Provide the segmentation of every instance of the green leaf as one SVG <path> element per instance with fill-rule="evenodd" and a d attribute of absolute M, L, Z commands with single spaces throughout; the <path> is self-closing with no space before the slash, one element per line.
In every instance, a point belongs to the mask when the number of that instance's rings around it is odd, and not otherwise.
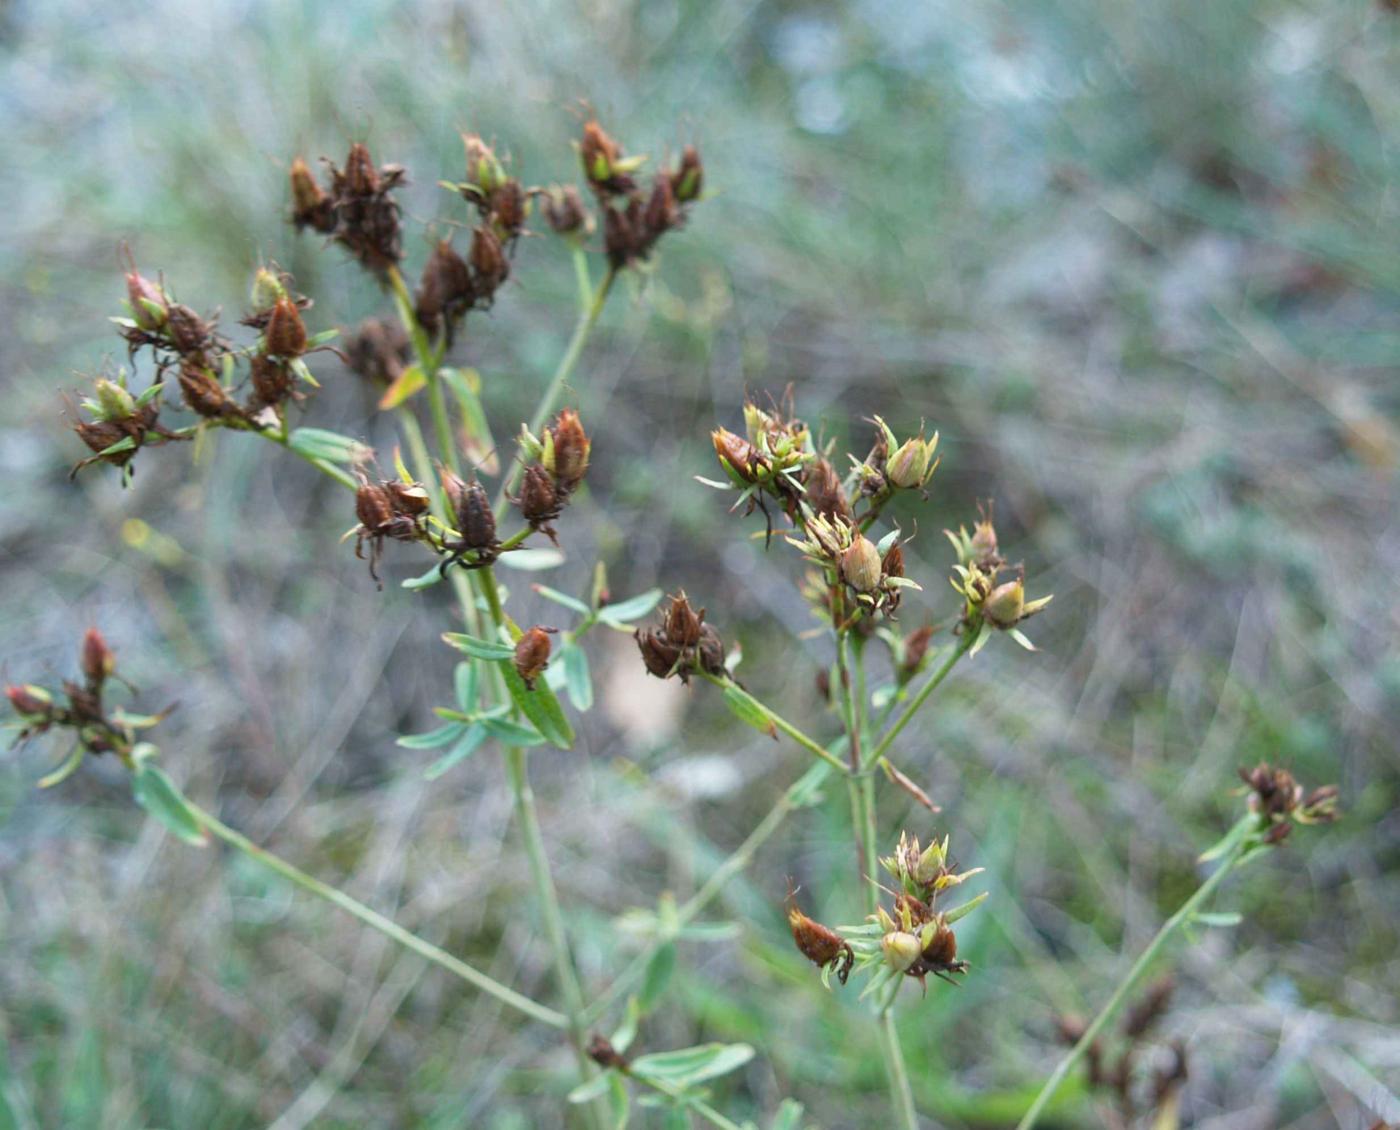
<path fill-rule="evenodd" d="M 567 1095 L 567 1101 L 572 1104 L 581 1104 L 589 1102 L 603 1095 L 611 1086 L 610 1076 L 613 1072 L 602 1072 L 591 1079 L 573 1088 Z"/>
<path fill-rule="evenodd" d="M 466 728 L 459 722 L 453 722 L 433 730 L 419 734 L 399 736 L 396 740 L 396 745 L 403 748 L 424 750 L 438 748 L 454 741 Z"/>
<path fill-rule="evenodd" d="M 619 1073 L 611 1071 L 606 1074 L 610 1081 L 609 1103 L 613 1126 L 614 1130 L 626 1130 L 630 1111 L 629 1097 L 627 1088 Z"/>
<path fill-rule="evenodd" d="M 434 564 L 428 571 L 419 576 L 406 579 L 401 582 L 401 587 L 410 590 L 421 590 L 440 583 L 444 578 L 444 573 L 439 564 Z"/>
<path fill-rule="evenodd" d="M 635 1039 L 642 1013 L 636 995 L 631 995 L 628 1000 L 623 1022 L 612 1035 L 609 1041 L 615 1050 L 623 1054 Z"/>
<path fill-rule="evenodd" d="M 208 834 L 190 809 L 187 802 L 175 784 L 161 768 L 149 762 L 140 762 L 133 775 L 133 792 L 136 800 L 153 817 L 165 825 L 170 832 L 189 845 L 204 846 L 208 841 Z"/>
<path fill-rule="evenodd" d="M 633 1062 L 630 1068 L 633 1074 L 684 1089 L 709 1079 L 724 1075 L 741 1067 L 752 1059 L 755 1053 L 752 1046 L 745 1044 L 725 1044 L 714 1043 L 673 1051 L 642 1056 Z"/>
<path fill-rule="evenodd" d="M 394 381 L 390 384 L 377 403 L 380 410 L 387 411 L 398 407 L 427 385 L 427 379 L 421 368 L 416 363 L 405 368 Z"/>
<path fill-rule="evenodd" d="M 570 609 L 582 615 L 587 615 L 592 611 L 585 603 L 578 599 L 541 584 L 536 584 L 531 587 L 543 597 Z"/>
<path fill-rule="evenodd" d="M 462 370 L 444 367 L 438 374 L 457 400 L 462 422 L 462 434 L 464 453 L 469 461 L 477 466 L 485 475 L 499 474 L 499 461 L 491 431 L 479 398 L 480 378 L 474 369 Z"/>
<path fill-rule="evenodd" d="M 470 712 L 477 708 L 478 680 L 479 665 L 467 662 L 462 662 L 457 664 L 454 670 L 454 689 L 458 704 L 464 711 Z"/>
<path fill-rule="evenodd" d="M 339 331 L 336 327 L 316 333 L 308 339 L 307 346 L 308 350 L 324 345 L 335 339 L 339 335 Z"/>
<path fill-rule="evenodd" d="M 485 718 L 480 722 L 490 736 L 508 745 L 519 747 L 526 747 L 541 744 L 545 740 L 536 729 L 502 718 Z"/>
<path fill-rule="evenodd" d="M 83 762 L 86 750 L 82 744 L 78 743 L 66 758 L 52 771 L 37 782 L 37 789 L 48 789 L 61 783 L 73 774 Z"/>
<path fill-rule="evenodd" d="M 656 607 L 663 595 L 661 589 L 652 589 L 617 603 L 605 605 L 599 610 L 599 617 L 612 626 L 621 628 L 626 627 L 628 623 L 648 614 Z"/>
<path fill-rule="evenodd" d="M 1239 912 L 1197 912 L 1192 917 L 1192 921 L 1208 927 L 1223 928 L 1229 928 L 1239 925 L 1243 920 L 1243 915 Z"/>
<path fill-rule="evenodd" d="M 550 548 L 525 549 L 513 550 L 503 554 L 498 559 L 498 564 L 517 570 L 529 572 L 542 571 L 557 567 L 565 561 L 565 556 L 561 549 Z"/>
<path fill-rule="evenodd" d="M 969 913 L 989 897 L 989 892 L 983 892 L 967 902 L 947 912 L 945 916 L 946 924 L 951 925 Z"/>
<path fill-rule="evenodd" d="M 287 440 L 288 446 L 297 453 L 308 459 L 321 460 L 332 463 L 351 464 L 362 459 L 368 451 L 364 444 L 348 436 L 318 428 L 300 427 L 293 430 Z"/>
<path fill-rule="evenodd" d="M 575 642 L 569 641 L 561 648 L 560 657 L 564 671 L 566 690 L 573 705 L 579 712 L 586 712 L 592 708 L 594 698 L 588 659 L 585 651 Z"/>
<path fill-rule="evenodd" d="M 803 1104 L 791 1098 L 786 1098 L 780 1105 L 770 1126 L 770 1130 L 799 1130 L 804 1108 Z"/>
<path fill-rule="evenodd" d="M 448 752 L 425 771 L 424 776 L 426 780 L 436 780 L 476 751 L 484 742 L 488 736 L 488 728 L 489 720 L 474 723 L 467 727 L 462 737 Z"/>
<path fill-rule="evenodd" d="M 494 661 L 513 659 L 515 651 L 514 646 L 495 641 L 482 639 L 462 633 L 447 632 L 442 635 L 443 640 L 451 646 L 475 658 Z"/>
<path fill-rule="evenodd" d="M 1243 841 L 1251 832 L 1255 825 L 1254 817 L 1247 817 L 1240 820 L 1218 841 L 1199 856 L 1197 862 L 1203 863 L 1213 861 L 1225 855 Z"/>
<path fill-rule="evenodd" d="M 647 965 L 643 982 L 637 998 L 640 1011 L 644 1015 L 652 1010 L 669 985 L 675 968 L 677 952 L 675 944 L 668 942 L 655 951 Z"/>
<path fill-rule="evenodd" d="M 731 712 L 747 724 L 777 739 L 777 728 L 771 716 L 765 707 L 736 684 L 730 683 L 725 688 L 723 697 Z"/>
<path fill-rule="evenodd" d="M 503 664 L 500 668 L 509 693 L 520 710 L 529 720 L 543 737 L 560 749 L 570 749 L 576 737 L 564 714 L 556 696 L 543 679 L 536 679 L 534 689 L 527 688 L 523 679 L 512 664 Z"/>

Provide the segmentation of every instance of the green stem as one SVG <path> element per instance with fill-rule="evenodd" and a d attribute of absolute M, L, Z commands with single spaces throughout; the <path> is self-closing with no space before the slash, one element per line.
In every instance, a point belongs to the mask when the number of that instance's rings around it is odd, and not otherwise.
<path fill-rule="evenodd" d="M 794 725 L 779 715 L 765 704 L 759 703 L 768 720 L 781 731 L 789 736 L 803 748 L 843 773 L 849 773 L 847 765 L 828 750 Z M 738 685 L 726 676 L 717 676 L 705 671 L 695 672 L 714 685 L 723 689 Z"/>
<path fill-rule="evenodd" d="M 310 893 L 331 903 L 402 946 L 527 1016 L 553 1028 L 564 1029 L 568 1023 L 567 1017 L 511 989 L 394 922 L 337 888 L 313 877 L 276 855 L 260 847 L 201 808 L 186 800 L 186 804 L 196 820 L 215 836 Z"/>
<path fill-rule="evenodd" d="M 892 1012 L 886 1009 L 881 1012 L 879 1019 L 879 1030 L 884 1058 L 890 1078 L 890 1084 L 901 1126 L 908 1130 L 918 1130 L 919 1124 L 911 1086 Z"/>
<path fill-rule="evenodd" d="M 629 1075 L 628 1077 L 663 1094 L 676 1098 L 684 1098 L 685 1108 L 693 1111 L 712 1125 L 723 1130 L 744 1130 L 741 1126 L 731 1120 L 704 1101 L 695 1097 L 679 1087 L 661 1080 Z"/>
<path fill-rule="evenodd" d="M 581 312 L 565 352 L 561 358 L 551 379 L 537 406 L 529 425 L 529 431 L 537 436 L 554 407 L 563 386 L 575 368 L 584 347 L 601 313 L 616 276 L 616 270 L 610 265 L 592 296 L 591 304 Z M 515 460 L 495 500 L 495 509 L 498 514 L 503 512 L 508 494 L 515 487 L 524 471 L 523 463 Z"/>
<path fill-rule="evenodd" d="M 333 480 L 355 492 L 359 485 L 350 473 L 331 463 L 308 455 L 291 446 L 287 436 L 260 429 L 248 429 L 279 446 L 302 459 Z"/>
<path fill-rule="evenodd" d="M 912 719 L 927 699 L 938 687 L 957 663 L 973 645 L 974 635 L 969 632 L 964 634 L 941 666 L 919 690 L 904 710 L 889 727 L 873 749 L 868 761 L 869 765 L 879 764 L 896 737 Z"/>
<path fill-rule="evenodd" d="M 1056 1067 L 1017 1126 L 1016 1130 L 1031 1130 L 1068 1074 L 1078 1063 L 1122 1006 L 1136 984 L 1160 953 L 1173 934 L 1186 923 L 1257 843 L 1257 837 L 1242 836 L 1221 862 L 1219 866 L 1162 926 L 1077 1042 Z M 1258 820 L 1252 814 L 1241 819 L 1242 826 Z"/>

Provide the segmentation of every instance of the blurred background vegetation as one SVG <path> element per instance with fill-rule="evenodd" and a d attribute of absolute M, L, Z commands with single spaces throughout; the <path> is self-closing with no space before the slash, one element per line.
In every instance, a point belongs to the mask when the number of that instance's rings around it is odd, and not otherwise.
<path fill-rule="evenodd" d="M 141 454 L 132 490 L 102 468 L 68 480 L 81 451 L 64 401 L 123 353 L 104 316 L 121 312 L 120 244 L 194 307 L 239 312 L 255 265 L 276 259 L 315 300 L 312 331 L 380 311 L 385 301 L 340 254 L 286 226 L 285 165 L 294 154 L 342 156 L 349 137 L 408 167 L 409 273 L 460 206 L 434 184 L 461 175 L 460 129 L 495 137 L 527 183 L 568 179 L 584 103 L 628 146 L 659 159 L 696 140 L 714 190 L 644 284 L 619 290 L 573 384 L 596 441 L 589 493 L 563 520 L 569 561 L 548 583 L 577 592 L 600 555 L 617 594 L 685 586 L 744 655 L 746 683 L 816 734 L 836 732 L 816 697 L 795 553 L 760 541 L 691 475 L 714 473 L 708 427 L 737 426 L 743 394 L 793 386 L 802 415 L 863 454 L 873 412 L 907 432 L 926 418 L 944 437 L 930 503 L 901 510 L 924 595 L 905 603 L 905 627 L 952 614 L 943 528 L 993 497 L 1004 549 L 1056 603 L 1034 624 L 1039 656 L 995 646 L 962 669 L 898 746 L 903 764 L 935 794 L 963 865 L 985 866 L 990 902 L 959 931 L 972 976 L 902 1000 L 900 1025 L 922 1111 L 936 1126 L 1009 1126 L 1057 1056 L 1054 1017 L 1093 1009 L 1196 879 L 1194 858 L 1231 820 L 1235 767 L 1267 757 L 1343 790 L 1344 822 L 1301 834 L 1230 884 L 1221 905 L 1247 917 L 1178 949 L 1179 990 L 1163 1030 L 1189 1048 L 1183 1123 L 1210 1128 L 1357 1127 L 1400 1116 L 1400 825 L 1397 460 L 1400 455 L 1399 16 L 1363 0 L 945 2 L 724 0 L 540 3 L 15 0 L 0 6 L 2 421 L 0 652 L 7 681 L 68 674 L 83 629 L 101 624 L 148 707 L 181 703 L 161 733 L 167 770 L 232 824 L 531 994 L 552 993 L 498 758 L 488 750 L 435 784 L 421 776 L 432 755 L 394 746 L 450 694 L 446 591 L 378 593 L 339 535 L 354 521 L 339 490 L 272 448 L 228 434 L 195 465 L 183 447 Z M 38 742 L 5 759 L 0 800 L 0 1127 L 515 1127 L 559 1125 L 572 1065 L 560 1043 L 240 859 L 186 849 L 141 817 L 116 766 L 95 764 L 51 795 L 32 788 L 56 751 Z M 547 834 L 590 996 L 634 951 L 626 911 L 693 890 L 804 766 L 802 752 L 738 727 L 709 692 L 646 681 L 629 640 L 589 637 L 601 697 L 576 750 L 533 759 Z M 723 1110 L 762 1121 L 790 1094 L 825 1128 L 883 1126 L 887 1099 L 873 1029 L 851 993 L 825 993 L 788 939 L 780 904 L 790 876 L 827 921 L 859 914 L 844 803 L 834 799 L 793 819 L 712 913 L 744 924 L 728 937 L 682 947 L 680 968 L 638 1048 L 744 1039 L 760 1054 L 715 1089 Z M 456 358 L 479 369 L 498 438 L 528 413 L 570 330 L 572 280 L 564 248 L 542 236 L 521 246 L 513 279 L 490 316 L 473 315 Z M 368 388 L 326 356 L 304 421 L 391 444 Z M 881 824 L 930 834 L 927 815 L 885 790 Z M 1067 1091 L 1058 1126 L 1100 1125 L 1103 1114 Z M 551 620 L 514 574 L 521 620 Z M 391 546 L 391 579 L 422 568 Z"/>

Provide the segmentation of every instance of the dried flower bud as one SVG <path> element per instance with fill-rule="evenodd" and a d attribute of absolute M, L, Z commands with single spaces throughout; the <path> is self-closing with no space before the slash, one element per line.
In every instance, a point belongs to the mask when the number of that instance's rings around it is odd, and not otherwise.
<path fill-rule="evenodd" d="M 682 648 L 695 646 L 700 640 L 704 609 L 697 613 L 692 609 L 684 592 L 672 597 L 665 616 L 664 629 L 667 639 L 673 644 Z"/>
<path fill-rule="evenodd" d="M 264 352 L 269 355 L 288 359 L 300 357 L 307 349 L 307 332 L 296 304 L 289 297 L 283 296 L 273 306 L 264 336 Z"/>
<path fill-rule="evenodd" d="M 861 593 L 872 593 L 880 584 L 882 573 L 882 563 L 878 549 L 872 541 L 857 532 L 851 544 L 842 554 L 840 560 L 840 569 L 842 577 L 852 588 Z"/>
<path fill-rule="evenodd" d="M 277 272 L 264 267 L 256 271 L 250 293 L 250 301 L 254 311 L 267 311 L 276 305 L 280 299 L 290 298 L 287 289 Z"/>
<path fill-rule="evenodd" d="M 330 199 L 316 181 L 305 161 L 299 157 L 293 161 L 290 170 L 290 179 L 293 205 L 292 221 L 298 229 L 309 227 L 324 234 L 330 232 L 334 226 L 333 210 Z"/>
<path fill-rule="evenodd" d="M 390 496 L 391 504 L 395 513 L 410 517 L 417 517 L 427 513 L 430 507 L 430 499 L 428 491 L 418 482 L 408 483 L 395 480 L 386 483 L 385 488 Z"/>
<path fill-rule="evenodd" d="M 880 946 L 886 962 L 898 972 L 905 972 L 921 958 L 923 948 L 917 935 L 899 930 L 889 932 L 882 936 Z"/>
<path fill-rule="evenodd" d="M 545 195 L 542 209 L 546 220 L 552 230 L 561 235 L 587 234 L 593 227 L 593 220 L 585 208 L 580 194 L 574 185 L 552 187 Z"/>
<path fill-rule="evenodd" d="M 173 303 L 168 306 L 168 322 L 165 335 L 173 349 L 184 357 L 194 357 L 203 363 L 205 353 L 215 344 L 214 325 L 201 317 L 193 310 L 183 304 Z"/>
<path fill-rule="evenodd" d="M 411 340 L 397 318 L 369 318 L 345 337 L 343 347 L 353 371 L 365 378 L 383 384 L 391 384 L 402 372 L 411 352 Z"/>
<path fill-rule="evenodd" d="M 985 565 L 1000 561 L 997 535 L 988 510 L 983 518 L 974 524 L 974 529 L 969 544 L 974 560 Z"/>
<path fill-rule="evenodd" d="M 250 374 L 252 386 L 251 408 L 255 411 L 263 407 L 280 405 L 295 394 L 295 376 L 288 362 L 272 358 L 262 354 L 254 354 L 250 361 Z M 186 392 L 187 401 L 190 395 Z"/>
<path fill-rule="evenodd" d="M 956 938 L 952 929 L 940 917 L 929 933 L 921 953 L 922 959 L 929 965 L 935 967 L 952 967 L 958 965 Z"/>
<path fill-rule="evenodd" d="M 680 213 L 675 201 L 670 178 L 663 173 L 657 173 L 653 180 L 652 190 L 647 200 L 643 215 L 645 229 L 647 233 L 649 242 L 653 242 L 667 231 L 677 226 L 680 222 Z"/>
<path fill-rule="evenodd" d="M 372 195 L 379 190 L 380 179 L 367 146 L 358 142 L 352 144 L 347 157 L 343 176 L 347 190 L 351 195 L 358 196 Z"/>
<path fill-rule="evenodd" d="M 839 981 L 845 985 L 854 957 L 850 945 L 835 931 L 804 914 L 789 895 L 788 921 L 796 947 L 807 959 L 820 967 L 834 966 Z"/>
<path fill-rule="evenodd" d="M 382 484 L 376 484 L 365 481 L 361 483 L 356 492 L 355 501 L 356 514 L 361 526 L 372 533 L 376 533 L 391 525 L 394 513 L 393 499 L 387 488 Z"/>
<path fill-rule="evenodd" d="M 115 670 L 115 657 L 99 630 L 94 627 L 86 632 L 81 649 L 80 664 L 83 674 L 90 684 L 100 684 Z"/>
<path fill-rule="evenodd" d="M 591 443 L 574 409 L 566 408 L 561 411 L 547 432 L 542 462 L 547 470 L 552 474 L 560 490 L 566 494 L 571 493 L 582 481 L 587 471 L 591 449 Z"/>
<path fill-rule="evenodd" d="M 671 175 L 671 188 L 676 201 L 682 204 L 692 202 L 700 197 L 703 187 L 703 167 L 697 148 L 693 145 L 688 145 L 684 148 L 678 167 Z"/>
<path fill-rule="evenodd" d="M 229 397 L 226 390 L 214 375 L 195 360 L 188 358 L 181 363 L 178 373 L 178 380 L 186 405 L 197 414 L 209 419 L 216 419 L 240 414 L 238 408 Z"/>
<path fill-rule="evenodd" d="M 621 154 L 620 146 L 604 132 L 596 121 L 591 120 L 584 125 L 579 151 L 584 175 L 592 186 L 601 193 L 608 194 L 627 191 L 632 187 L 630 179 L 620 174 L 616 166 Z"/>
<path fill-rule="evenodd" d="M 923 625 L 904 638 L 900 671 L 901 678 L 908 679 L 918 672 L 925 658 L 934 630 L 931 625 Z"/>
<path fill-rule="evenodd" d="M 522 635 L 515 648 L 514 661 L 515 668 L 528 689 L 533 689 L 537 678 L 547 666 L 550 658 L 551 644 L 548 633 L 553 630 L 536 626 L 531 628 Z"/>
<path fill-rule="evenodd" d="M 40 719 L 47 719 L 53 711 L 53 705 L 47 691 L 32 685 L 8 685 L 5 693 L 13 709 L 25 718 Z"/>
<path fill-rule="evenodd" d="M 469 254 L 474 290 L 481 301 L 488 303 L 501 284 L 508 278 L 510 268 L 499 238 L 489 226 L 481 225 L 474 229 Z"/>
<path fill-rule="evenodd" d="M 663 633 L 650 629 L 638 629 L 633 633 L 647 670 L 651 675 L 664 679 L 675 673 L 676 666 L 681 654 L 680 649 L 668 642 Z"/>
<path fill-rule="evenodd" d="M 617 1051 L 609 1040 L 601 1035 L 595 1034 L 588 1045 L 587 1053 L 592 1060 L 600 1066 L 606 1069 L 613 1069 L 624 1073 L 629 1070 L 630 1064 L 626 1057 Z"/>
<path fill-rule="evenodd" d="M 490 218 L 501 238 L 508 242 L 517 238 L 523 229 L 528 211 L 528 198 L 519 181 L 513 178 L 506 178 L 490 193 L 488 205 Z"/>
<path fill-rule="evenodd" d="M 129 307 L 134 320 L 139 328 L 146 331 L 156 330 L 166 323 L 168 302 L 161 287 L 132 270 L 125 274 Z"/>
<path fill-rule="evenodd" d="M 905 576 L 905 565 L 902 545 L 896 540 L 886 552 L 882 560 L 882 572 L 885 577 L 901 578 Z"/>
<path fill-rule="evenodd" d="M 496 544 L 496 525 L 494 513 L 485 489 L 474 476 L 469 483 L 463 484 L 458 479 L 454 502 L 456 522 L 464 547 L 468 549 L 489 549 Z"/>
<path fill-rule="evenodd" d="M 1307 795 L 1298 810 L 1298 818 L 1306 823 L 1329 823 L 1337 820 L 1339 789 L 1335 784 L 1317 788 Z"/>

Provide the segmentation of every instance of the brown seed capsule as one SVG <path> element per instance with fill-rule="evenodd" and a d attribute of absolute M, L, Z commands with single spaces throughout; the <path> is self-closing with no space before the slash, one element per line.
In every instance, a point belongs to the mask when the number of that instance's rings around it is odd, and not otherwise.
<path fill-rule="evenodd" d="M 941 917 L 927 945 L 923 947 L 921 956 L 925 962 L 936 967 L 950 967 L 957 964 L 957 943 L 953 930 L 943 923 Z"/>
<path fill-rule="evenodd" d="M 723 428 L 712 430 L 712 442 L 718 458 L 742 480 L 750 483 L 756 480 L 758 469 L 761 465 L 761 458 L 755 448 L 741 437 Z"/>
<path fill-rule="evenodd" d="M 394 515 L 393 499 L 384 485 L 367 482 L 362 482 L 357 490 L 355 500 L 356 514 L 361 526 L 372 534 L 377 533 L 390 525 Z"/>
<path fill-rule="evenodd" d="M 461 318 L 472 305 L 475 293 L 468 264 L 452 247 L 449 239 L 438 242 L 424 267 L 417 292 L 415 312 L 420 324 L 432 334 L 443 332 L 450 337 L 454 322 Z"/>
<path fill-rule="evenodd" d="M 859 593 L 872 593 L 880 584 L 882 567 L 880 555 L 875 544 L 861 534 L 856 533 L 853 543 L 841 554 L 840 567 L 842 578 Z"/>
<path fill-rule="evenodd" d="M 430 509 L 430 498 L 426 489 L 419 483 L 407 483 L 396 480 L 385 483 L 394 513 L 412 518 L 420 516 Z"/>
<path fill-rule="evenodd" d="M 643 215 L 645 228 L 650 244 L 666 232 L 680 224 L 680 214 L 674 197 L 670 178 L 663 173 L 659 173 L 654 177 L 652 190 L 648 198 Z"/>
<path fill-rule="evenodd" d="M 128 433 L 118 424 L 111 421 L 99 421 L 85 422 L 81 421 L 74 425 L 74 429 L 86 445 L 95 453 L 99 453 L 126 437 Z M 132 457 L 133 451 L 124 451 L 105 457 L 118 465 L 122 465 Z"/>
<path fill-rule="evenodd" d="M 644 239 L 639 202 L 633 199 L 626 210 L 610 207 L 604 207 L 604 245 L 611 267 L 619 270 L 627 266 L 642 253 Z"/>
<path fill-rule="evenodd" d="M 549 523 L 560 515 L 561 504 L 553 479 L 540 464 L 532 464 L 526 469 L 522 482 L 519 495 L 515 501 L 522 515 L 532 528 L 544 531 L 553 540 L 556 534 Z"/>
<path fill-rule="evenodd" d="M 264 337 L 264 353 L 286 359 L 299 358 L 307 349 L 307 332 L 296 304 L 288 297 L 284 296 L 277 301 L 270 314 Z"/>
<path fill-rule="evenodd" d="M 634 635 L 647 670 L 651 675 L 664 679 L 675 673 L 676 664 L 681 654 L 680 649 L 669 643 L 662 632 L 651 629 L 640 629 L 635 631 Z"/>
<path fill-rule="evenodd" d="M 527 210 L 527 197 L 519 181 L 514 178 L 508 178 L 500 183 L 491 193 L 489 199 L 489 214 L 501 238 L 508 243 L 518 237 L 524 226 Z"/>
<path fill-rule="evenodd" d="M 678 167 L 671 175 L 671 185 L 675 200 L 682 204 L 692 202 L 700 197 L 703 187 L 703 167 L 697 148 L 693 145 L 688 145 L 684 148 Z"/>
<path fill-rule="evenodd" d="M 583 204 L 581 196 L 574 185 L 552 187 L 544 196 L 542 209 L 546 220 L 553 231 L 562 235 L 586 232 L 591 228 L 592 220 Z"/>
<path fill-rule="evenodd" d="M 809 464 L 803 475 L 804 498 L 807 504 L 816 515 L 830 519 L 839 518 L 848 522 L 851 517 L 851 510 L 839 477 L 831 463 L 822 457 Z"/>
<path fill-rule="evenodd" d="M 474 476 L 469 483 L 461 484 L 454 503 L 456 520 L 464 548 L 483 551 L 496 545 L 496 526 L 495 517 L 485 489 Z"/>
<path fill-rule="evenodd" d="M 81 650 L 80 666 L 85 677 L 91 684 L 100 684 L 115 670 L 115 657 L 99 630 L 95 628 L 89 628 L 85 635 Z"/>
<path fill-rule="evenodd" d="M 608 1039 L 600 1035 L 595 1034 L 588 1045 L 587 1053 L 592 1060 L 600 1066 L 606 1069 L 614 1069 L 625 1073 L 629 1069 L 630 1065 L 626 1057 L 617 1051 Z"/>
<path fill-rule="evenodd" d="M 402 373 L 411 351 L 411 342 L 401 323 L 395 318 L 369 318 L 345 337 L 343 347 L 353 371 L 366 379 L 383 384 L 390 384 Z"/>
<path fill-rule="evenodd" d="M 668 640 L 673 644 L 682 648 L 695 646 L 700 640 L 704 609 L 697 613 L 692 609 L 684 592 L 672 597 L 664 619 L 664 631 Z"/>
<path fill-rule="evenodd" d="M 725 661 L 725 648 L 719 633 L 709 624 L 702 622 L 698 647 L 699 662 L 702 670 L 711 675 L 719 677 L 726 674 Z"/>
<path fill-rule="evenodd" d="M 885 577 L 903 578 L 905 574 L 904 554 L 900 543 L 896 540 L 886 552 L 882 560 L 882 572 Z"/>
<path fill-rule="evenodd" d="M 474 230 L 469 256 L 475 294 L 482 303 L 488 304 L 501 284 L 509 277 L 509 262 L 504 253 L 500 239 L 489 226 L 479 225 Z"/>
<path fill-rule="evenodd" d="M 516 645 L 514 659 L 515 668 L 528 689 L 534 688 L 536 678 L 541 674 L 548 664 L 551 651 L 550 630 L 536 625 L 524 633 Z"/>
<path fill-rule="evenodd" d="M 362 143 L 354 143 L 349 151 L 343 176 L 346 188 L 349 193 L 356 196 L 369 196 L 378 191 L 380 184 L 379 174 L 375 167 L 368 148 Z"/>
<path fill-rule="evenodd" d="M 566 408 L 559 413 L 549 431 L 550 444 L 546 451 L 544 462 L 546 469 L 553 475 L 559 490 L 566 494 L 572 493 L 582 481 L 588 469 L 591 443 L 574 408 Z"/>
<path fill-rule="evenodd" d="M 193 357 L 203 362 L 205 353 L 215 344 L 213 324 L 200 317 L 190 307 L 177 303 L 170 303 L 167 308 L 167 320 L 165 335 L 171 347 L 182 356 Z"/>
<path fill-rule="evenodd" d="M 240 414 L 239 410 L 220 383 L 211 372 L 192 359 L 185 359 L 181 365 L 177 377 L 186 405 L 194 412 L 206 418 L 216 419 Z"/>
<path fill-rule="evenodd" d="M 251 406 L 255 410 L 263 407 L 280 405 L 294 395 L 296 378 L 289 364 L 284 361 L 274 359 L 263 354 L 253 354 L 250 363 L 250 373 L 252 388 Z"/>
<path fill-rule="evenodd" d="M 904 640 L 901 674 L 906 678 L 910 677 L 918 671 L 926 655 L 934 630 L 931 625 L 925 625 L 908 634 Z"/>
<path fill-rule="evenodd" d="M 789 896 L 788 921 L 796 947 L 808 960 L 821 967 L 835 964 L 838 980 L 845 985 L 854 956 L 849 944 L 835 931 L 805 915 Z"/>
<path fill-rule="evenodd" d="M 583 136 L 579 146 L 580 158 L 584 174 L 592 187 L 602 195 L 610 195 L 628 191 L 634 186 L 631 179 L 615 167 L 622 154 L 621 147 L 604 132 L 596 120 L 590 120 L 583 126 Z"/>
<path fill-rule="evenodd" d="M 334 227 L 333 208 L 330 199 L 316 181 L 305 161 L 299 157 L 294 160 L 290 169 L 290 178 L 293 208 L 292 221 L 298 229 L 308 227 L 323 233 L 329 233 Z"/>

